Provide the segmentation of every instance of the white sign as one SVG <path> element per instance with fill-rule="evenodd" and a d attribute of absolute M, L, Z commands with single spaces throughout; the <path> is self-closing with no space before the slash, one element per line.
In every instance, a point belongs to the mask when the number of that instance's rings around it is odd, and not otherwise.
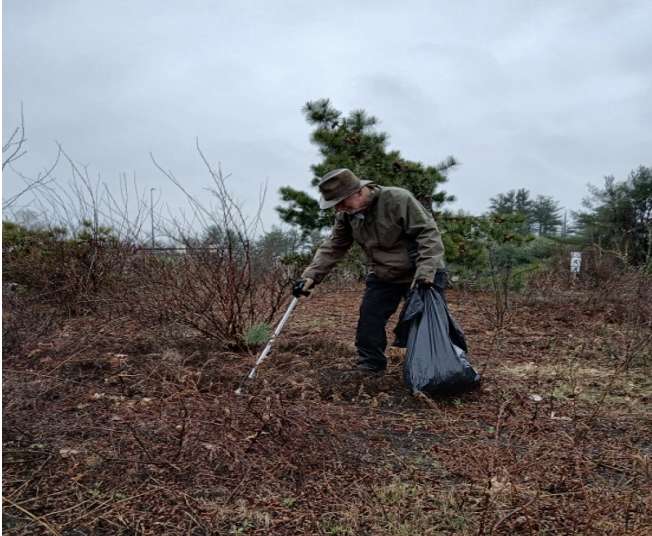
<path fill-rule="evenodd" d="M 571 252 L 570 265 L 570 272 L 573 273 L 578 273 L 580 272 L 582 256 L 581 252 Z"/>

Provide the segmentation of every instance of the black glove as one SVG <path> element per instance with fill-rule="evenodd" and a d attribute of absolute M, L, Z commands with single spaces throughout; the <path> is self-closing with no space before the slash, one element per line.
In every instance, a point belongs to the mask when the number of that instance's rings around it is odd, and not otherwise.
<path fill-rule="evenodd" d="M 423 289 L 430 288 L 434 286 L 433 282 L 424 278 L 420 278 L 415 281 L 415 287 Z"/>
<path fill-rule="evenodd" d="M 304 279 L 298 279 L 294 284 L 292 288 L 292 293 L 294 297 L 299 298 L 303 296 L 309 296 L 310 294 L 309 289 L 313 287 L 314 281 L 309 278 Z"/>
<path fill-rule="evenodd" d="M 443 293 L 447 287 L 448 278 L 447 277 L 447 271 L 443 270 L 437 270 L 434 279 L 434 281 L 423 278 L 420 278 L 415 281 L 415 286 L 419 288 L 434 288 L 441 293 Z"/>

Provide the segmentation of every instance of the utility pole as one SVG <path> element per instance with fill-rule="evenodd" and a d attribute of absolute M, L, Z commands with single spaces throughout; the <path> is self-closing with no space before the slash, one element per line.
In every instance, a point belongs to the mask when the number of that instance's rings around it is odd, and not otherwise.
<path fill-rule="evenodd" d="M 151 248 L 155 248 L 154 222 L 153 207 L 153 191 L 156 189 L 152 187 L 151 189 L 150 187 L 150 210 L 151 232 Z"/>

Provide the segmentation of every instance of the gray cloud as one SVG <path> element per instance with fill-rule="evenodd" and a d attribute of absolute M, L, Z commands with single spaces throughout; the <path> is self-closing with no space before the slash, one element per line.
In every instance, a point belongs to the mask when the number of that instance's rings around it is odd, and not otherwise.
<path fill-rule="evenodd" d="M 621 177 L 640 164 L 651 165 L 652 37 L 649 31 L 652 9 L 650 2 L 491 2 L 459 3 L 417 1 L 395 2 L 330 2 L 327 7 L 305 2 L 103 2 L 22 0 L 3 3 L 3 136 L 16 125 L 21 100 L 25 107 L 30 152 L 19 164 L 27 173 L 45 165 L 55 152 L 53 140 L 60 140 L 71 155 L 98 171 L 113 185 L 121 172 L 135 172 L 144 188 L 160 187 L 164 200 L 173 205 L 180 197 L 149 162 L 149 152 L 184 180 L 190 189 L 200 193 L 208 178 L 193 148 L 197 136 L 211 161 L 222 162 L 237 196 L 254 209 L 260 184 L 269 181 L 269 197 L 264 216 L 268 225 L 275 222 L 276 190 L 284 184 L 307 189 L 318 153 L 309 141 L 310 128 L 299 111 L 306 101 L 327 96 L 344 113 L 361 107 L 379 118 L 392 146 L 408 157 L 433 164 L 452 153 L 463 163 L 452 172 L 446 189 L 458 197 L 455 207 L 478 213 L 486 209 L 491 195 L 519 186 L 554 197 L 568 208 L 577 208 L 589 182 L 598 183 L 606 173 Z M 11 194 L 18 186 L 9 172 L 4 176 L 4 191 Z"/>

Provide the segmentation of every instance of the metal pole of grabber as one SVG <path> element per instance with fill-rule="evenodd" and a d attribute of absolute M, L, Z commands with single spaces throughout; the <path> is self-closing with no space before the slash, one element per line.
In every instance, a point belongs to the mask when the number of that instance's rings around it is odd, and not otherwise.
<path fill-rule="evenodd" d="M 239 395 L 242 394 L 245 383 L 249 380 L 255 378 L 257 368 L 267 357 L 271 350 L 273 344 L 276 338 L 281 332 L 285 324 L 289 318 L 293 310 L 296 306 L 300 298 L 294 297 L 287 310 L 277 326 L 273 334 L 269 340 L 266 346 L 257 359 L 254 366 L 246 377 L 242 381 L 235 393 Z"/>

